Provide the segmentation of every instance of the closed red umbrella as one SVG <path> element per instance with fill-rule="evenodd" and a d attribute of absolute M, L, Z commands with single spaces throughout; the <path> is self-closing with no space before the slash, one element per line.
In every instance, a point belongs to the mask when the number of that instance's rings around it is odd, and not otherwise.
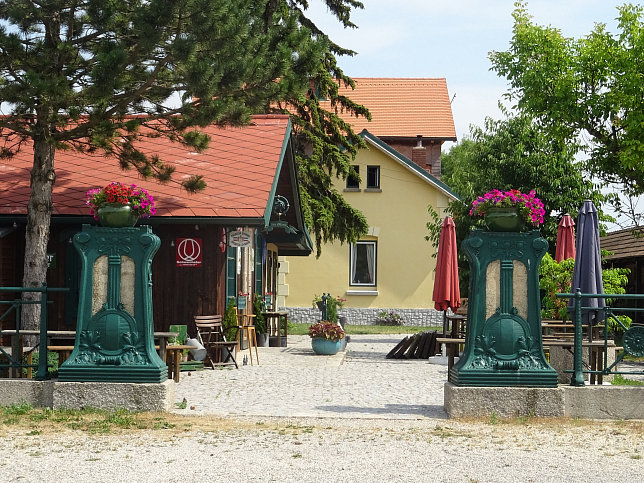
<path fill-rule="evenodd" d="M 445 217 L 442 225 L 437 256 L 437 262 L 433 293 L 433 300 L 435 303 L 435 309 L 445 311 L 450 307 L 454 312 L 460 305 L 460 292 L 458 276 L 457 253 L 455 226 L 451 217 Z"/>
<path fill-rule="evenodd" d="M 565 214 L 562 218 L 559 224 L 558 229 L 556 245 L 555 260 L 559 262 L 570 258 L 575 259 L 575 239 L 574 226 L 575 224 L 572 218 L 569 214 Z"/>

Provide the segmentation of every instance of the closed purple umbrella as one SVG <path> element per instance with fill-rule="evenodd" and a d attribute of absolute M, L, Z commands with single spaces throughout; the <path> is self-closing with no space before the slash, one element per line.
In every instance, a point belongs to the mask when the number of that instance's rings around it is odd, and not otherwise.
<path fill-rule="evenodd" d="M 596 208 L 591 200 L 586 200 L 578 214 L 575 263 L 571 287 L 573 294 L 578 289 L 584 294 L 604 294 L 602 274 L 598 217 Z M 605 307 L 605 300 L 601 298 L 582 299 L 582 306 L 591 308 L 582 311 L 582 321 L 586 323 L 601 321 L 601 314 L 598 309 Z M 569 309 L 574 308 L 572 299 L 569 303 Z"/>

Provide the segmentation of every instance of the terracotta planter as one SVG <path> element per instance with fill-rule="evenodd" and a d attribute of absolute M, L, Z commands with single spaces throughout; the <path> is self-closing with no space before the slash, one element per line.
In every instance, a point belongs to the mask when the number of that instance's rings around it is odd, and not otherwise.
<path fill-rule="evenodd" d="M 114 228 L 127 227 L 131 227 L 135 225 L 139 217 L 134 212 L 130 204 L 125 205 L 117 203 L 112 203 L 99 207 L 97 214 L 101 226 Z"/>

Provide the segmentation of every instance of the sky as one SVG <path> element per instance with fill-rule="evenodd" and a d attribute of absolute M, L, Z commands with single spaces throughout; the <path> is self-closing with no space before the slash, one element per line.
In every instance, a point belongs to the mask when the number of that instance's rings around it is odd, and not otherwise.
<path fill-rule="evenodd" d="M 490 70 L 489 52 L 507 50 L 512 36 L 514 0 L 397 0 L 361 0 L 366 8 L 354 11 L 352 18 L 358 29 L 344 29 L 328 11 L 322 0 L 311 0 L 309 14 L 322 29 L 338 44 L 358 52 L 354 57 L 341 57 L 339 64 L 350 77 L 446 77 L 458 139 L 462 139 L 468 132 L 471 124 L 482 126 L 486 116 L 501 118 L 497 105 L 507 87 L 506 81 Z M 567 37 L 580 37 L 589 33 L 597 22 L 605 23 L 610 32 L 616 32 L 617 7 L 625 2 L 608 0 L 532 0 L 527 2 L 527 8 L 537 25 L 550 25 L 559 29 Z"/>
<path fill-rule="evenodd" d="M 487 116 L 497 119 L 503 117 L 497 105 L 507 90 L 507 81 L 490 70 L 491 66 L 488 56 L 490 52 L 508 50 L 512 36 L 514 0 L 397 0 L 362 0 L 365 8 L 351 14 L 357 29 L 344 29 L 328 11 L 322 0 L 311 0 L 308 14 L 335 43 L 358 52 L 354 57 L 340 57 L 339 65 L 349 77 L 446 77 L 452 107 L 457 137 L 460 141 L 469 133 L 471 125 L 482 126 Z M 579 38 L 589 34 L 598 22 L 606 24 L 608 32 L 617 33 L 617 8 L 625 1 L 603 0 L 527 0 L 527 10 L 537 25 L 556 27 L 567 37 Z M 444 150 L 448 150 L 453 143 L 444 143 Z M 611 224 L 608 228 L 618 228 Z"/>

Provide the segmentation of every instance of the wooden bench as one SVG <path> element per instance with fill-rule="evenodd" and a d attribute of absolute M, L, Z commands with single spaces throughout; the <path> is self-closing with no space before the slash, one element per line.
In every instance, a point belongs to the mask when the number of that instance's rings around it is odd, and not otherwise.
<path fill-rule="evenodd" d="M 590 348 L 589 361 L 590 369 L 593 371 L 601 371 L 603 368 L 603 358 L 604 340 L 596 340 L 590 341 L 586 340 L 582 340 L 582 348 Z M 551 347 L 559 347 L 566 348 L 572 353 L 574 349 L 574 339 L 570 338 L 560 339 L 554 339 L 544 338 L 543 343 L 543 350 L 549 352 Z M 603 375 L 591 373 L 590 376 L 590 384 L 595 384 L 596 381 L 599 385 L 603 383 Z M 618 350 L 614 342 L 610 341 L 608 344 L 608 349 Z"/>
<path fill-rule="evenodd" d="M 47 350 L 51 352 L 56 352 L 58 356 L 58 367 L 64 363 L 70 356 L 72 351 L 73 351 L 74 347 L 72 344 L 71 346 L 65 345 L 48 345 Z"/>

